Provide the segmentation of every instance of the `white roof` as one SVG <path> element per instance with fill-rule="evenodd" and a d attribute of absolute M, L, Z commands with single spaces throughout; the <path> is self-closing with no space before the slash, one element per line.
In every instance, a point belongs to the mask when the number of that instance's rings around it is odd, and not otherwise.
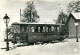
<path fill-rule="evenodd" d="M 54 24 L 52 23 L 32 23 L 22 22 L 18 23 L 21 24 Z"/>
<path fill-rule="evenodd" d="M 48 23 L 29 23 L 25 22 L 21 22 L 19 23 L 12 23 L 15 24 L 41 24 L 45 25 L 43 24 L 52 25 L 63 25 L 65 24 L 60 24 Z"/>
<path fill-rule="evenodd" d="M 72 13 L 72 14 L 75 18 L 76 19 L 80 19 L 80 13 Z"/>

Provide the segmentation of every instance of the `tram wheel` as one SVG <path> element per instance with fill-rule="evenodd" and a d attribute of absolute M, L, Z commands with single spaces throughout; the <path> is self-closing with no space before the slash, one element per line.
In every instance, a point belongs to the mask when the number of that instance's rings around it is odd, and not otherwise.
<path fill-rule="evenodd" d="M 61 41 L 64 40 L 64 39 L 65 38 L 61 37 L 57 40 Z"/>

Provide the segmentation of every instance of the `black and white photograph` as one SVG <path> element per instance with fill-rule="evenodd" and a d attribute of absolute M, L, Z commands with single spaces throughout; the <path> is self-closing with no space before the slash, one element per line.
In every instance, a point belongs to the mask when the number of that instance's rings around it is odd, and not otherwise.
<path fill-rule="evenodd" d="M 1 0 L 0 5 L 0 55 L 80 55 L 80 0 Z"/>

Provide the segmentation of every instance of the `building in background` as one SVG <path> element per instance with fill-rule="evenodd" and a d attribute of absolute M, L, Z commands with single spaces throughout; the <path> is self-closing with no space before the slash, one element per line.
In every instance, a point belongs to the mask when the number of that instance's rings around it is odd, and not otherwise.
<path fill-rule="evenodd" d="M 76 36 L 80 37 L 80 13 L 79 12 L 77 13 L 70 13 L 67 21 L 69 26 L 69 37 L 76 37 Z M 78 25 L 76 29 L 75 23 L 78 23 Z"/>

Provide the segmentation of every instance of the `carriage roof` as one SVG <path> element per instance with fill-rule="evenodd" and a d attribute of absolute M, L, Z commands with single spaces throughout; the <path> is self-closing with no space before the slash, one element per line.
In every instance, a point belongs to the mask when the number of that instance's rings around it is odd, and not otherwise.
<path fill-rule="evenodd" d="M 37 26 L 41 25 L 44 26 L 44 25 L 48 26 L 46 25 L 56 26 L 65 25 L 63 24 L 59 24 L 47 23 L 20 23 L 14 22 L 16 23 L 12 23 L 12 25 L 39 25 Z"/>

